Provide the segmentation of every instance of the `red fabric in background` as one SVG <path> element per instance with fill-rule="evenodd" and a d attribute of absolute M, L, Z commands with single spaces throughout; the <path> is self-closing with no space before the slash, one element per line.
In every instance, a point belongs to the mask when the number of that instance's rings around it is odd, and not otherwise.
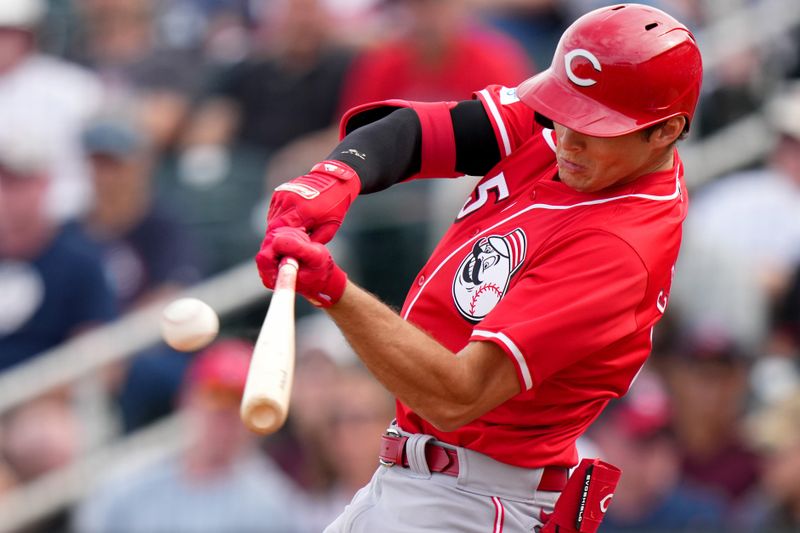
<path fill-rule="evenodd" d="M 393 98 L 421 101 L 460 100 L 469 100 L 473 92 L 491 84 L 498 84 L 513 87 L 535 73 L 534 65 L 522 48 L 509 38 L 487 29 L 470 27 L 453 40 L 442 58 L 434 64 L 424 61 L 414 43 L 403 39 L 389 42 L 367 50 L 356 59 L 345 80 L 340 107 L 340 115 L 350 108 L 365 103 Z"/>

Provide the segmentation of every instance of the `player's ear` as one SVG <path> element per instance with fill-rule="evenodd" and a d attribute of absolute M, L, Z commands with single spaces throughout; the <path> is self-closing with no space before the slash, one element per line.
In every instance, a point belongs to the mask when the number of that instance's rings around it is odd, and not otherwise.
<path fill-rule="evenodd" d="M 681 136 L 685 129 L 686 123 L 686 117 L 679 115 L 668 119 L 658 124 L 653 130 L 649 132 L 648 141 L 653 143 L 658 148 L 670 146 L 676 142 Z"/>

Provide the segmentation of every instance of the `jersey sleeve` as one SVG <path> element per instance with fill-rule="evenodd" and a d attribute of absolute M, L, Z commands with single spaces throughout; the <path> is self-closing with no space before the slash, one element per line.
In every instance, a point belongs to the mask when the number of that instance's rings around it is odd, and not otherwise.
<path fill-rule="evenodd" d="M 497 140 L 500 153 L 503 159 L 534 135 L 538 126 L 534 119 L 534 110 L 518 99 L 516 89 L 498 85 L 492 85 L 482 90 L 474 93 L 474 97 L 482 102 L 493 126 Z"/>
<path fill-rule="evenodd" d="M 473 330 L 470 340 L 495 342 L 507 353 L 516 367 L 523 391 L 531 389 L 550 376 L 637 331 L 636 312 L 646 293 L 648 278 L 646 267 L 634 249 L 618 236 L 601 230 L 586 230 L 561 240 L 538 253 L 529 268 L 492 311 Z"/>

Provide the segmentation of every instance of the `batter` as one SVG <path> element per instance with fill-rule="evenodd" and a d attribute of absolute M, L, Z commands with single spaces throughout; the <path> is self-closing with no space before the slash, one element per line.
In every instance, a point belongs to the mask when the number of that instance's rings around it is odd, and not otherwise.
<path fill-rule="evenodd" d="M 256 260 L 264 284 L 272 288 L 281 256 L 299 260 L 298 291 L 330 314 L 368 368 L 397 398 L 397 420 L 383 436 L 379 470 L 326 532 L 508 531 L 595 531 L 612 498 L 618 470 L 597 460 L 583 463 L 567 484 L 568 470 L 578 462 L 575 443 L 610 400 L 624 395 L 651 351 L 652 330 L 666 308 L 688 202 L 677 142 L 687 133 L 695 109 L 702 77 L 700 53 L 690 30 L 662 11 L 635 3 L 601 8 L 582 16 L 563 33 L 550 68 L 513 88 L 491 86 L 476 93 L 472 101 L 427 103 L 393 100 L 354 108 L 342 119 L 342 143 L 308 174 L 278 187 L 272 198 L 266 237 Z M 410 179 L 466 175 L 483 176 L 413 284 L 399 315 L 350 281 L 325 249 L 357 195 L 374 192 Z"/>

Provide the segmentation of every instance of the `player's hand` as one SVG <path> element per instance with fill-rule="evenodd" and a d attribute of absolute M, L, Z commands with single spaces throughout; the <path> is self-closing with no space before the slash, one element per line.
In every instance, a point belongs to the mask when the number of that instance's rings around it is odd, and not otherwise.
<path fill-rule="evenodd" d="M 260 251 L 255 258 L 262 281 L 267 288 L 274 289 L 281 257 L 291 257 L 297 260 L 299 265 L 296 286 L 297 291 L 318 307 L 328 307 L 336 303 L 344 292 L 347 276 L 335 263 L 328 250 L 323 244 L 313 241 L 303 230 L 289 227 L 279 227 L 267 233 Z"/>
<path fill-rule="evenodd" d="M 354 170 L 344 163 L 337 161 L 324 161 L 315 165 L 308 174 L 282 184 L 275 189 L 271 201 L 267 219 L 268 231 L 283 227 L 303 228 L 309 235 L 312 241 L 326 243 L 331 240 L 341 224 L 349 207 L 361 189 L 360 179 Z"/>

